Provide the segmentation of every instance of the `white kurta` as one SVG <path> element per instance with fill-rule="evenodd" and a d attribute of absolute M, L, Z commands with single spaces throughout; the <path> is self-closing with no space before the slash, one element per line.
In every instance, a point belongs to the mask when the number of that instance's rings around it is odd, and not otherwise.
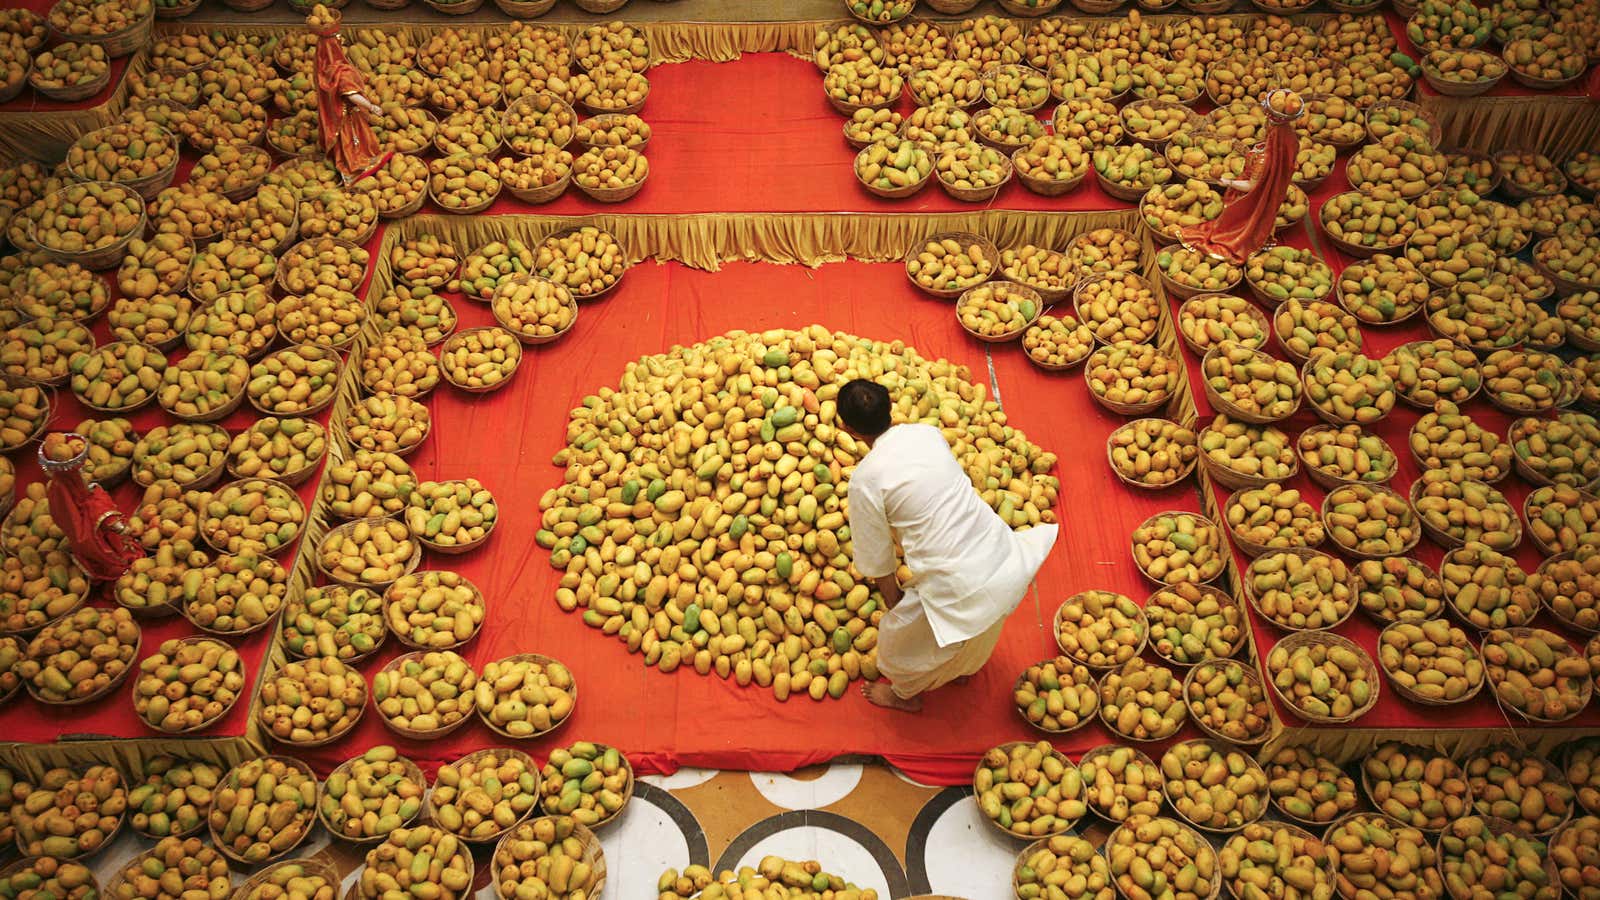
<path fill-rule="evenodd" d="M 855 566 L 867 578 L 885 577 L 896 571 L 896 542 L 912 575 L 903 600 L 880 623 L 878 662 L 901 696 L 910 696 L 976 670 L 990 654 L 1005 618 L 1017 607 L 1058 535 L 1057 525 L 1040 526 L 1021 533 L 1014 532 L 980 497 L 937 427 L 917 424 L 895 426 L 884 433 L 854 470 L 849 484 L 849 519 Z"/>

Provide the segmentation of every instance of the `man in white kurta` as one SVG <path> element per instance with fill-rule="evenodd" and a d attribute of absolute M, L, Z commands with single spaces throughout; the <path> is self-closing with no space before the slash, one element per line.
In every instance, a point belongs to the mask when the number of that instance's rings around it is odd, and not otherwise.
<path fill-rule="evenodd" d="M 938 428 L 915 423 L 888 427 L 890 403 L 886 388 L 860 380 L 841 389 L 838 406 L 845 427 L 872 447 L 850 476 L 848 513 L 855 568 L 878 587 L 889 610 L 880 621 L 877 654 L 878 669 L 891 683 L 868 683 L 863 690 L 868 699 L 881 706 L 910 711 L 921 709 L 921 694 L 977 672 L 991 656 L 1007 616 L 1017 607 L 1058 535 L 1057 525 L 1044 525 L 1017 534 L 981 498 Z M 912 577 L 903 588 L 895 581 L 897 543 Z"/>

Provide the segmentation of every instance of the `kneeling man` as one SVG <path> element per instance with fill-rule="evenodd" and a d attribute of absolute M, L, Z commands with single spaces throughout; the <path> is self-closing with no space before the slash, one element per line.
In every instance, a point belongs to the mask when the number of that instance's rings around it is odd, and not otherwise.
<path fill-rule="evenodd" d="M 856 380 L 841 387 L 836 407 L 845 429 L 870 448 L 850 477 L 848 514 L 855 568 L 881 592 L 888 610 L 880 622 L 877 649 L 878 670 L 892 682 L 867 683 L 862 691 L 873 704 L 911 712 L 921 710 L 921 694 L 977 672 L 992 654 L 1007 616 L 1017 607 L 1055 540 L 1059 529 L 1052 523 L 1017 534 L 983 501 L 938 428 L 923 424 L 891 425 L 892 400 L 886 388 L 872 381 Z M 912 576 L 903 591 L 895 579 L 897 542 Z"/>

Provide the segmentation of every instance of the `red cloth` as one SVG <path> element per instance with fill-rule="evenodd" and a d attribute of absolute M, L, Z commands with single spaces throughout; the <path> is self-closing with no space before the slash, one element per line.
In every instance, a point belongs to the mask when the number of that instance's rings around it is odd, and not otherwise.
<path fill-rule="evenodd" d="M 1600 66 L 1596 66 L 1591 71 L 1586 81 L 1586 94 L 1591 101 L 1600 102 Z"/>
<path fill-rule="evenodd" d="M 364 92 L 366 86 L 363 76 L 347 58 L 337 31 L 318 35 L 314 65 L 321 147 L 347 180 L 353 180 L 371 171 L 382 159 L 381 147 L 364 114 L 347 99 L 348 94 Z"/>
<path fill-rule="evenodd" d="M 65 535 L 73 556 L 93 581 L 110 581 L 119 577 L 133 561 L 144 554 L 137 540 L 120 531 L 126 520 L 108 493 L 96 485 L 89 485 L 81 475 L 81 466 L 47 473 L 49 481 L 47 492 L 51 517 Z"/>
<path fill-rule="evenodd" d="M 1299 140 L 1290 120 L 1271 117 L 1264 148 L 1251 154 L 1245 180 L 1254 182 L 1253 188 L 1242 193 L 1230 187 L 1225 195 L 1225 207 L 1218 219 L 1181 231 L 1184 242 L 1198 250 L 1227 259 L 1237 265 L 1243 265 L 1251 254 L 1265 245 L 1272 236 L 1277 213 L 1285 199 L 1295 168 Z"/>

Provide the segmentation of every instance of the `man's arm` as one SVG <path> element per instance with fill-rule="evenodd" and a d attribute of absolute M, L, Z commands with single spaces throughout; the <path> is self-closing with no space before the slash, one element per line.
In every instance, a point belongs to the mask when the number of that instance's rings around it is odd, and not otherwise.
<path fill-rule="evenodd" d="M 901 592 L 894 576 L 898 565 L 891 532 L 880 497 L 869 483 L 853 481 L 850 486 L 848 517 L 851 534 L 853 562 L 858 572 L 875 586 L 883 596 L 887 608 L 892 608 L 901 598 Z"/>
<path fill-rule="evenodd" d="M 903 597 L 903 592 L 895 576 L 893 574 L 886 576 L 873 578 L 872 582 L 884 599 L 884 609 L 889 610 L 894 609 Z"/>

